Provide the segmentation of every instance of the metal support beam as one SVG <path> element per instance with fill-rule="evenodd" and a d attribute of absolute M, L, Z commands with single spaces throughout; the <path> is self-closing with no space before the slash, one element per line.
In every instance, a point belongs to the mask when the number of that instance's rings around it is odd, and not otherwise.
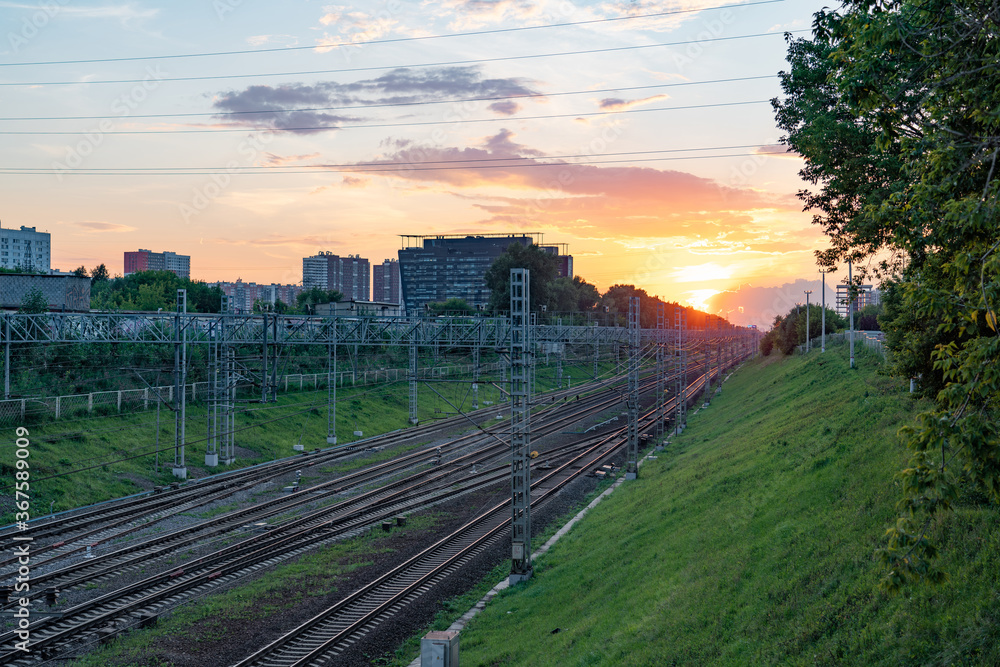
<path fill-rule="evenodd" d="M 657 447 L 661 447 L 664 435 L 666 375 L 664 342 L 663 338 L 665 323 L 665 303 L 657 301 L 656 328 L 656 394 L 654 414 L 655 418 L 655 429 L 654 433 Z"/>
<path fill-rule="evenodd" d="M 531 554 L 530 489 L 530 396 L 531 351 L 529 305 L 530 301 L 529 271 L 525 269 L 511 269 L 510 280 L 510 306 L 511 438 L 512 542 L 510 584 L 514 584 L 529 578 L 532 573 Z"/>
<path fill-rule="evenodd" d="M 686 327 L 686 309 L 679 307 L 674 307 L 675 319 L 674 325 L 675 333 L 675 358 L 676 394 L 674 428 L 675 434 L 680 434 L 686 424 L 687 383 L 686 346 L 687 342 Z"/>
<path fill-rule="evenodd" d="M 556 351 L 557 357 L 557 366 L 556 373 L 557 389 L 563 389 L 563 359 L 564 343 L 560 343 Z M 557 318 L 557 324 L 561 329 L 562 325 L 562 318 Z"/>
<path fill-rule="evenodd" d="M 593 352 L 593 375 L 595 382 L 598 378 L 599 372 L 599 341 L 597 336 L 595 334 L 593 342 L 594 347 Z M 595 321 L 594 325 L 596 328 L 597 324 Z"/>
<path fill-rule="evenodd" d="M 336 394 L 337 374 L 337 353 L 336 328 L 334 328 L 332 343 L 328 347 L 328 376 L 327 380 L 328 388 L 328 427 L 327 444 L 337 445 L 336 417 L 336 406 L 337 398 Z"/>
<path fill-rule="evenodd" d="M 223 426 L 221 454 L 222 463 L 229 464 L 235 462 L 235 420 L 236 390 L 236 372 L 235 349 L 228 343 L 233 324 L 234 302 L 228 295 L 222 295 L 220 323 L 222 376 L 221 382 L 222 392 L 222 418 Z"/>
<path fill-rule="evenodd" d="M 414 425 L 418 424 L 418 417 L 417 412 L 418 406 L 417 402 L 418 398 L 417 378 L 418 370 L 418 349 L 415 340 L 411 340 L 409 347 L 409 414 L 409 422 Z"/>
<path fill-rule="evenodd" d="M 209 467 L 216 467 L 219 462 L 220 408 L 221 381 L 219 347 L 221 336 L 219 329 L 220 323 L 216 322 L 211 325 L 208 335 L 212 342 L 208 347 L 207 408 L 206 412 L 207 422 L 207 429 L 205 465 Z"/>
<path fill-rule="evenodd" d="M 11 338 L 10 315 L 4 312 L 3 319 L 4 343 L 4 396 L 5 400 L 10 399 L 10 388 Z"/>
<path fill-rule="evenodd" d="M 177 289 L 177 296 L 174 332 L 175 336 L 174 373 L 175 386 L 174 391 L 175 417 L 175 458 L 173 466 L 173 475 L 182 479 L 186 479 L 185 451 L 184 447 L 186 420 L 186 363 L 187 329 L 187 297 L 185 289 Z"/>
<path fill-rule="evenodd" d="M 638 444 L 639 382 L 640 332 L 639 325 L 640 301 L 638 297 L 629 297 L 628 325 L 629 333 L 629 364 L 627 405 L 628 409 L 628 451 L 625 475 L 626 480 L 636 479 L 638 468 Z"/>
<path fill-rule="evenodd" d="M 479 410 L 479 398 L 478 394 L 480 374 L 480 356 L 481 352 L 479 344 L 473 347 L 472 398 L 472 410 Z"/>

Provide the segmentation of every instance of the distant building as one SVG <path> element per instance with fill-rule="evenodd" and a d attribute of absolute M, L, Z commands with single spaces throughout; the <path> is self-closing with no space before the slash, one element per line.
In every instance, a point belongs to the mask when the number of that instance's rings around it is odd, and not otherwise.
<path fill-rule="evenodd" d="M 372 299 L 377 302 L 400 304 L 400 281 L 399 264 L 396 259 L 386 259 L 382 264 L 373 266 L 373 284 Z"/>
<path fill-rule="evenodd" d="M 315 315 L 328 317 L 333 316 L 343 317 L 358 316 L 402 316 L 402 307 L 397 303 L 370 301 L 364 301 L 348 300 L 346 301 L 317 304 L 314 311 Z"/>
<path fill-rule="evenodd" d="M 879 290 L 873 289 L 872 285 L 858 285 L 859 291 L 853 305 L 853 312 L 857 313 L 861 309 L 869 305 L 877 305 L 881 303 L 881 294 Z M 849 286 L 846 284 L 837 284 L 836 312 L 843 317 L 849 317 L 848 303 L 849 297 Z"/>
<path fill-rule="evenodd" d="M 573 277 L 572 257 L 568 255 L 566 244 L 544 244 L 542 233 L 513 234 L 402 236 L 404 246 L 399 252 L 399 261 L 401 296 L 407 314 L 420 315 L 427 303 L 441 302 L 451 298 L 463 299 L 473 307 L 485 307 L 491 294 L 485 283 L 485 274 L 494 261 L 514 242 L 527 246 L 533 244 L 558 258 L 558 276 Z"/>
<path fill-rule="evenodd" d="M 47 273 L 51 271 L 51 243 L 50 234 L 46 232 L 37 232 L 35 227 L 20 226 L 20 230 L 8 229 L 0 229 L 0 267 L 11 269 L 20 269 L 26 272 L 34 272 L 39 271 Z"/>
<path fill-rule="evenodd" d="M 341 256 L 328 252 L 322 252 L 317 255 L 303 258 L 303 287 L 307 290 L 317 287 L 326 290 L 337 290 L 343 294 L 345 300 L 356 300 L 367 301 L 370 297 L 371 274 L 369 260 L 356 255 Z"/>
<path fill-rule="evenodd" d="M 301 286 L 288 284 L 258 284 L 253 282 L 245 283 L 241 280 L 233 281 L 222 281 L 208 284 L 212 286 L 217 286 L 231 299 L 233 309 L 238 313 L 247 313 L 252 312 L 254 303 L 258 301 L 274 305 L 278 300 L 290 306 L 295 304 L 297 297 L 303 290 Z"/>
<path fill-rule="evenodd" d="M 136 251 L 125 251 L 124 256 L 124 276 L 141 271 L 169 271 L 183 278 L 190 278 L 190 256 L 177 254 L 169 251 L 158 253 L 143 249 Z"/>

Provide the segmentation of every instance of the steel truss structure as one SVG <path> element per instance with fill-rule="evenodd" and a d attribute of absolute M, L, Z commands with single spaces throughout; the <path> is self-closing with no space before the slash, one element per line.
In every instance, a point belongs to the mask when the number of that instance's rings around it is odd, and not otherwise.
<path fill-rule="evenodd" d="M 530 418 L 532 345 L 529 307 L 530 303 L 529 271 L 525 269 L 511 269 L 510 301 L 511 431 L 512 542 L 510 583 L 514 584 L 529 578 L 532 572 L 531 557 L 530 485 Z"/>
<path fill-rule="evenodd" d="M 629 339 L 629 361 L 627 405 L 628 413 L 628 435 L 627 446 L 628 450 L 625 476 L 627 480 L 636 479 L 638 470 L 638 449 L 639 382 L 640 348 L 640 297 L 629 297 L 628 325 Z"/>

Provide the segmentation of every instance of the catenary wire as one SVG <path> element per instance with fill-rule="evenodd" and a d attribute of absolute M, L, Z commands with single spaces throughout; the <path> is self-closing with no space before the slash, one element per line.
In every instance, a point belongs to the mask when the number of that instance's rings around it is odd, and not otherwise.
<path fill-rule="evenodd" d="M 203 134 L 262 131 L 276 133 L 315 132 L 333 130 L 372 129 L 500 122 L 516 122 L 530 120 L 544 120 L 568 118 L 579 118 L 620 114 L 646 113 L 753 105 L 758 104 L 770 104 L 770 99 L 679 106 L 622 110 L 494 118 L 407 122 L 399 123 L 382 123 L 347 125 L 311 126 L 284 128 L 258 127 L 232 127 L 178 130 L 117 130 L 100 133 L 104 135 L 149 135 L 172 134 Z M 63 135 L 80 135 L 81 131 L 0 131 L 0 135 L 44 136 Z"/>
<path fill-rule="evenodd" d="M 772 4 L 784 0 L 760 0 L 755 2 L 730 4 L 696 8 L 672 10 L 660 12 L 571 22 L 471 31 L 456 33 L 349 41 L 303 46 L 274 47 L 263 49 L 256 49 L 150 56 L 138 56 L 51 61 L 37 61 L 21 63 L 0 63 L 0 67 L 18 67 L 50 65 L 145 61 L 152 60 L 209 57 L 338 48 L 377 44 L 423 41 L 469 36 L 476 36 L 585 25 L 654 18 L 689 13 Z"/>
<path fill-rule="evenodd" d="M 222 117 L 259 114 L 280 114 L 284 113 L 404 107 L 451 103 L 529 99 L 576 95 L 659 89 L 664 88 L 739 82 L 770 79 L 776 79 L 776 75 L 770 74 L 700 81 L 689 81 L 624 87 L 510 95 L 426 100 L 420 101 L 348 105 L 324 107 L 313 107 L 278 109 L 263 109 L 236 111 L 142 114 L 129 114 L 126 119 L 199 117 L 205 116 Z M 121 119 L 122 115 L 93 115 L 91 116 L 50 116 L 0 117 L 0 121 L 47 121 Z"/>
<path fill-rule="evenodd" d="M 113 79 L 65 81 L 0 82 L 0 86 L 58 86 L 136 83 L 215 80 L 329 74 L 338 74 L 415 68 L 440 67 L 526 60 L 544 58 L 589 55 L 698 44 L 802 33 L 811 31 L 803 29 L 784 32 L 771 32 L 670 42 L 610 47 L 572 51 L 514 55 L 485 58 L 396 65 L 281 72 L 192 76 L 178 77 L 163 77 L 150 75 L 139 79 Z"/>

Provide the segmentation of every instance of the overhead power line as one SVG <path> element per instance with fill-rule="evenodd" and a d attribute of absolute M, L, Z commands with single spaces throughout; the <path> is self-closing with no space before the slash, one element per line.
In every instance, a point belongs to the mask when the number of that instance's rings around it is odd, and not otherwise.
<path fill-rule="evenodd" d="M 597 160 L 569 163 L 543 162 L 503 165 L 412 167 L 405 165 L 388 165 L 385 169 L 363 168 L 349 168 L 318 170 L 313 169 L 281 171 L 282 174 L 353 173 L 408 173 L 420 171 L 437 171 L 467 169 L 483 170 L 488 169 L 513 169 L 551 167 L 567 167 L 612 164 L 619 164 L 741 157 L 763 155 L 760 153 L 737 153 L 733 154 L 706 155 L 610 160 Z M 0 168 L 0 174 L 9 175 L 39 175 L 66 174 L 93 176 L 210 175 L 229 172 L 216 170 L 210 171 L 179 171 L 159 172 L 125 170 L 121 171 L 82 172 L 76 173 L 71 169 L 56 169 L 32 171 L 19 171 L 8 168 Z M 256 175 L 275 174 L 267 171 L 233 171 L 234 174 Z"/>
<path fill-rule="evenodd" d="M 104 135 L 194 134 L 263 131 L 292 133 L 297 132 L 314 132 L 330 130 L 347 130 L 352 129 L 410 127 L 494 122 L 518 122 L 528 120 L 593 117 L 620 114 L 646 113 L 748 105 L 770 103 L 770 99 L 668 107 L 560 114 L 477 119 L 464 119 L 394 123 L 380 123 L 340 125 L 306 126 L 285 128 L 261 127 L 233 127 L 173 130 L 120 130 L 101 132 Z M 80 135 L 81 131 L 25 131 L 0 131 L 0 135 L 27 135 L 31 136 L 46 135 Z"/>
<path fill-rule="evenodd" d="M 724 9 L 773 4 L 784 0 L 761 0 L 753 2 L 730 4 L 707 7 L 673 10 L 653 13 L 530 26 L 523 26 L 482 30 L 445 34 L 334 42 L 305 46 L 273 47 L 269 48 L 150 56 L 137 56 L 50 61 L 37 61 L 22 63 L 0 63 L 0 67 L 15 67 L 102 63 L 209 57 L 297 51 L 321 49 L 331 49 L 355 46 L 421 41 L 469 36 L 475 36 L 597 24 L 665 17 L 675 15 Z"/>
<path fill-rule="evenodd" d="M 763 142 L 752 144 L 617 152 L 602 153 L 596 156 L 592 153 L 561 155 L 549 155 L 537 157 L 528 156 L 435 160 L 422 160 L 393 163 L 385 162 L 325 163 L 306 165 L 269 165 L 247 166 L 234 169 L 224 166 L 149 167 L 105 168 L 84 168 L 74 169 L 75 172 L 99 172 L 128 170 L 139 172 L 205 171 L 213 170 L 224 171 L 277 171 L 297 169 L 331 170 L 336 169 L 355 170 L 359 168 L 371 167 L 375 168 L 391 166 L 422 167 L 432 165 L 474 165 L 484 163 L 508 162 L 534 160 L 558 160 L 584 158 L 600 158 L 659 154 L 731 150 L 755 148 L 762 146 Z M 28 172 L 32 171 L 49 172 L 51 168 L 24 168 L 0 166 L 0 170 L 9 169 Z M 516 164 L 501 166 L 516 166 Z"/>
<path fill-rule="evenodd" d="M 406 102 L 361 104 L 324 107 L 313 107 L 299 108 L 179 113 L 139 114 L 129 115 L 127 119 L 198 117 L 208 116 L 219 117 L 260 114 L 277 114 L 284 113 L 403 107 L 431 105 L 436 104 L 525 99 L 644 90 L 723 83 L 729 83 L 778 78 L 776 74 L 750 76 L 700 81 L 689 81 L 636 86 L 541 93 L 484 97 L 453 98 Z M 120 119 L 120 115 L 25 117 L 0 117 L 0 121 L 42 121 Z"/>
<path fill-rule="evenodd" d="M 399 69 L 454 66 L 555 57 L 575 56 L 638 50 L 766 37 L 780 36 L 811 31 L 803 29 L 783 33 L 771 32 L 660 43 L 622 46 L 549 53 L 500 56 L 491 58 L 394 65 L 284 72 L 173 77 L 163 77 L 132 79 L 25 82 L 0 82 L 0 86 L 55 86 L 111 84 L 161 82 L 191 81 L 309 75 L 350 73 Z"/>

